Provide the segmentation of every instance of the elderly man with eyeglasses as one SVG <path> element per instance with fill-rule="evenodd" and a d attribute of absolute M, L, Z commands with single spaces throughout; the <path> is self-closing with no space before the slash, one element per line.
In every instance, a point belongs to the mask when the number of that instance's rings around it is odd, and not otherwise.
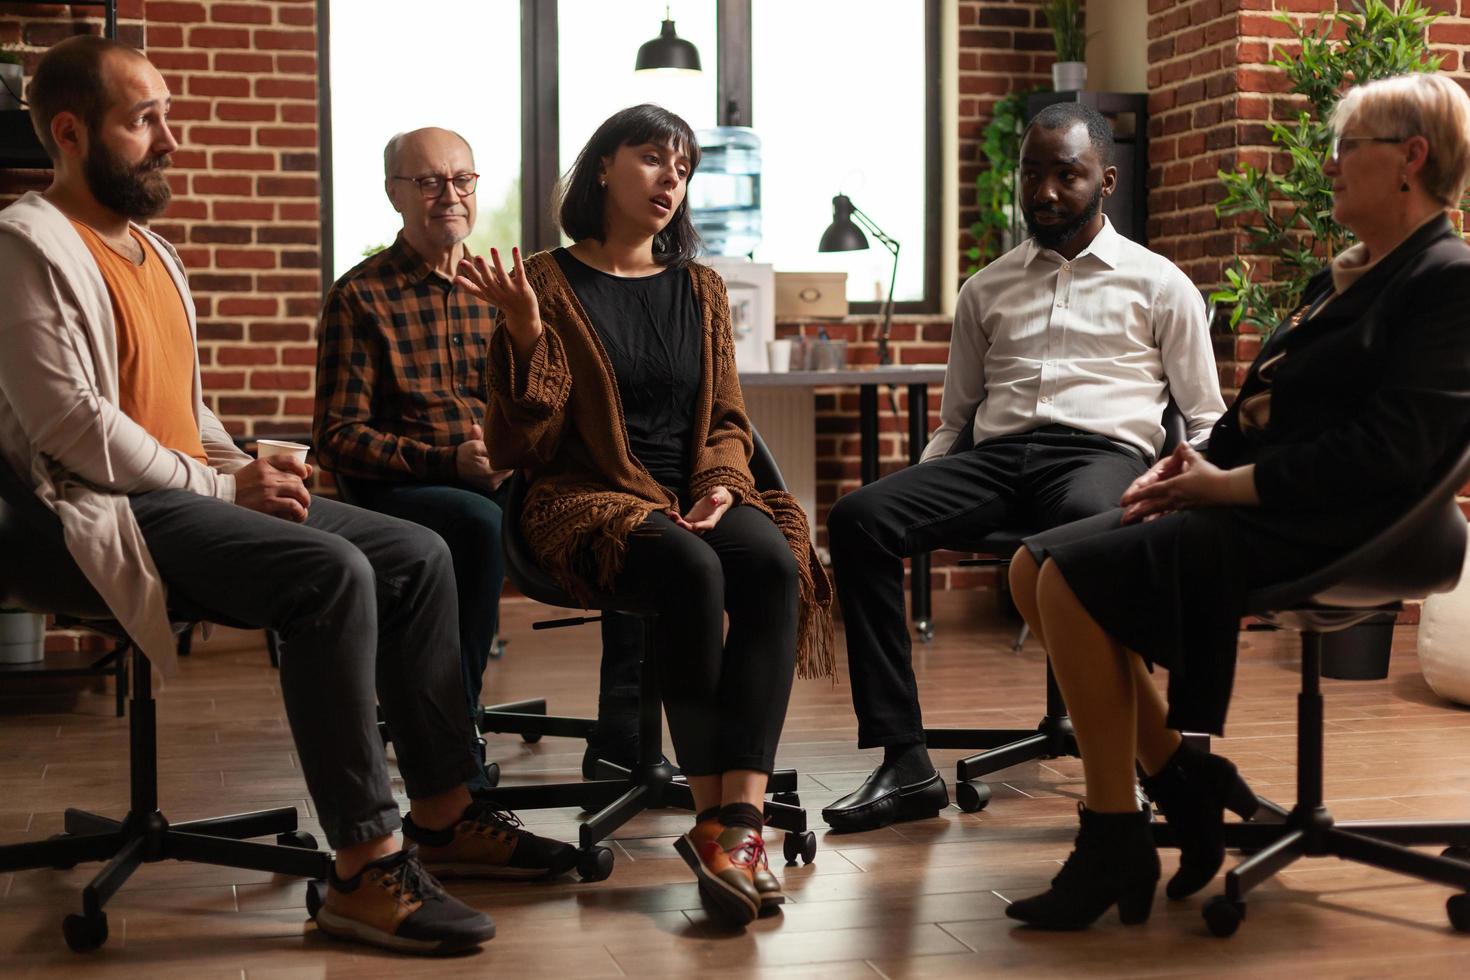
<path fill-rule="evenodd" d="M 496 635 L 504 571 L 501 543 L 502 504 L 509 472 L 492 470 L 483 435 L 487 398 L 485 360 L 494 326 L 494 309 L 452 282 L 477 216 L 473 151 L 462 136 L 446 129 L 426 128 L 393 136 L 384 148 L 385 192 L 403 222 L 395 242 L 342 275 L 329 292 L 320 321 L 314 437 L 318 462 L 335 476 L 354 503 L 426 526 L 439 533 L 450 547 L 457 585 L 461 656 L 467 704 L 472 718 L 478 716 L 484 673 Z M 604 658 L 598 729 L 583 769 L 591 769 L 594 756 L 627 765 L 636 759 L 638 657 L 642 645 L 635 620 L 604 623 Z M 489 788 L 496 776 L 483 767 L 471 788 Z"/>

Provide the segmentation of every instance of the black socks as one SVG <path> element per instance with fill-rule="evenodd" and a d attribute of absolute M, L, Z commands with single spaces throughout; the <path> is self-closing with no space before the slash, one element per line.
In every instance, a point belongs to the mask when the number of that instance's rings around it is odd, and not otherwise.
<path fill-rule="evenodd" d="M 897 772 L 901 782 L 905 786 L 922 782 L 933 776 L 935 769 L 928 754 L 926 745 L 920 742 L 885 746 L 883 764 Z"/>
<path fill-rule="evenodd" d="M 718 816 L 719 821 L 726 826 L 740 826 L 759 831 L 764 827 L 763 811 L 752 804 L 744 803 L 733 803 L 724 805 L 719 809 Z"/>

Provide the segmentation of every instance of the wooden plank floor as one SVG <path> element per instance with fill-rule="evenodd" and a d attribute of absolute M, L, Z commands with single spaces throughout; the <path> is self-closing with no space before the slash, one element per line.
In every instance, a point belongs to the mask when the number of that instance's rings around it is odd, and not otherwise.
<path fill-rule="evenodd" d="M 668 812 L 645 815 L 620 832 L 615 873 L 606 883 L 458 884 L 455 892 L 496 917 L 500 934 L 482 953 L 448 963 L 399 957 L 330 942 L 305 921 L 301 882 L 257 873 L 169 863 L 144 866 L 108 906 L 111 938 L 101 952 L 81 958 L 65 949 L 58 925 L 98 865 L 0 875 L 0 976 L 19 977 L 268 978 L 333 977 L 769 975 L 783 977 L 959 977 L 997 970 L 1020 976 L 1464 976 L 1470 961 L 1470 938 L 1450 931 L 1443 909 L 1449 890 L 1324 858 L 1303 862 L 1257 892 L 1241 932 L 1228 942 L 1209 937 L 1198 914 L 1204 895 L 1177 905 L 1160 898 L 1146 927 L 1124 929 L 1113 914 L 1087 933 L 1053 935 L 1017 930 L 1003 914 L 1007 900 L 1043 888 L 1070 847 L 1082 779 L 1076 759 L 1019 766 L 1002 775 L 988 810 L 843 837 L 819 833 L 820 853 L 812 866 L 780 869 L 789 897 L 784 914 L 739 933 L 720 929 L 702 914 L 690 876 L 669 845 L 688 817 Z M 272 671 L 255 636 L 234 633 L 200 645 L 159 699 L 161 800 L 173 820 L 293 803 L 316 831 Z M 1390 679 L 1380 682 L 1328 682 L 1328 796 L 1338 818 L 1470 818 L 1470 712 L 1435 700 L 1418 673 L 1412 629 L 1399 629 Z M 68 805 L 120 816 L 126 800 L 126 722 L 112 717 L 110 690 L 53 687 L 39 696 L 0 691 L 0 843 L 57 833 Z M 938 639 L 916 656 L 929 725 L 1028 727 L 1042 711 L 1043 661 L 1034 643 L 1020 656 L 1008 652 L 1013 626 L 976 610 L 972 596 L 940 595 Z M 1246 634 L 1226 751 L 1260 792 L 1288 804 L 1293 797 L 1295 648 L 1290 635 Z M 586 714 L 595 706 L 596 628 L 530 633 L 540 608 L 521 600 L 506 606 L 509 655 L 490 669 L 486 691 L 506 700 L 545 695 L 558 713 Z M 778 762 L 801 771 L 800 793 L 816 828 L 821 806 L 858 784 L 876 758 L 857 749 L 846 681 L 798 682 Z M 508 782 L 568 777 L 579 766 L 581 743 L 549 738 L 535 745 L 497 736 L 490 744 Z M 563 809 L 525 814 L 537 831 L 574 839 L 577 813 Z M 936 753 L 950 775 L 957 752 Z M 1175 858 L 1163 853 L 1166 877 Z"/>

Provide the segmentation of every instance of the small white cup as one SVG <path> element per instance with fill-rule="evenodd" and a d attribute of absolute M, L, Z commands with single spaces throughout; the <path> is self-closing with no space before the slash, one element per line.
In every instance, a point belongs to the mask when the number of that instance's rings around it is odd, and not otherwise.
<path fill-rule="evenodd" d="M 791 339 L 780 339 L 766 341 L 768 357 L 768 368 L 771 373 L 786 373 L 790 371 L 792 350 L 793 345 Z"/>
<path fill-rule="evenodd" d="M 302 444 L 293 442 L 267 439 L 258 439 L 257 444 L 257 458 L 264 459 L 286 456 L 293 458 L 299 463 L 305 465 L 309 447 Z"/>

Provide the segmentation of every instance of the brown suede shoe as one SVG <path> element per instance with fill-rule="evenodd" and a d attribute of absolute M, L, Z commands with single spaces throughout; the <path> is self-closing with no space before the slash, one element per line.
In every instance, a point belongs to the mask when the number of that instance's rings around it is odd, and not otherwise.
<path fill-rule="evenodd" d="M 775 893 L 780 895 L 780 887 L 766 867 L 764 841 L 759 833 L 749 828 L 736 826 L 726 827 L 716 819 L 701 822 L 675 842 L 675 848 L 697 876 L 702 903 L 712 915 L 736 925 L 747 925 L 761 912 L 764 897 L 756 885 L 755 868 L 765 868 L 765 877 L 776 885 Z M 785 900 L 782 895 L 773 905 Z"/>
<path fill-rule="evenodd" d="M 432 874 L 444 878 L 537 879 L 563 874 L 577 866 L 577 849 L 569 844 L 535 835 L 524 829 L 518 817 L 486 800 L 474 800 L 453 826 L 440 831 L 431 831 L 414 824 L 410 816 L 403 819 L 403 836 L 417 844 L 422 863 Z"/>
<path fill-rule="evenodd" d="M 333 937 L 380 946 L 394 951 L 424 955 L 448 955 L 468 951 L 495 937 L 495 926 L 490 917 L 449 896 L 420 863 L 412 844 L 401 851 L 370 863 L 350 879 L 339 879 L 333 870 L 322 906 L 314 918 L 320 931 Z"/>

